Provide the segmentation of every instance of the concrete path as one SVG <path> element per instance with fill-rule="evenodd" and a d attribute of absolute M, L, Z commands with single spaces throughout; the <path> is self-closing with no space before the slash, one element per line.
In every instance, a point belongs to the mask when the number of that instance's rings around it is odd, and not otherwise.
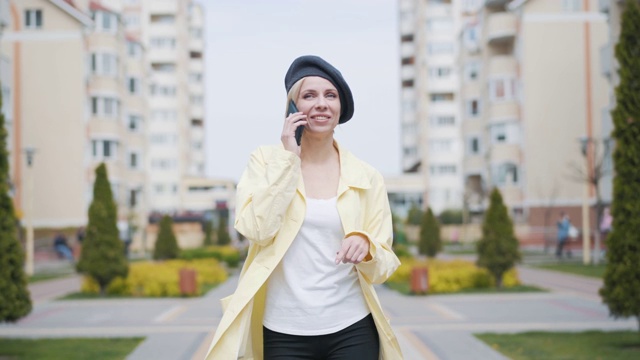
<path fill-rule="evenodd" d="M 524 282 L 552 289 L 550 293 L 536 293 L 464 295 L 403 296 L 382 286 L 377 287 L 379 297 L 397 335 L 406 359 L 448 360 L 465 359 L 505 359 L 502 355 L 474 337 L 474 333 L 493 332 L 506 333 L 536 330 L 545 331 L 564 331 L 637 329 L 635 320 L 614 320 L 608 317 L 608 311 L 597 296 L 598 281 L 579 276 L 523 267 L 519 271 Z M 207 350 L 214 330 L 222 314 L 218 299 L 232 293 L 236 286 L 237 275 L 203 297 L 195 299 L 124 299 L 52 301 L 58 295 L 79 290 L 79 277 L 71 277 L 29 285 L 35 300 L 34 309 L 30 315 L 16 324 L 0 324 L 0 337 L 146 337 L 127 359 L 202 359 Z"/>

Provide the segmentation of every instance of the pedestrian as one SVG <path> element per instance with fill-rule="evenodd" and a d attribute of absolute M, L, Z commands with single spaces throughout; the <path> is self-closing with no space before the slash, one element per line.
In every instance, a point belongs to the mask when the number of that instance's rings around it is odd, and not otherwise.
<path fill-rule="evenodd" d="M 292 359 L 296 358 L 331 359 L 403 359 L 399 345 L 377 298 L 373 285 L 384 282 L 400 264 L 392 249 L 392 217 L 382 176 L 375 169 L 357 158 L 333 139 L 334 129 L 352 118 L 354 106 L 351 90 L 342 75 L 334 66 L 317 56 L 303 56 L 294 60 L 285 76 L 288 104 L 293 101 L 299 111 L 286 111 L 280 146 L 261 147 L 254 151 L 237 187 L 236 229 L 251 242 L 235 293 L 222 300 L 225 310 L 210 347 L 207 359 Z M 295 135 L 297 127 L 305 127 L 299 144 Z"/>
<path fill-rule="evenodd" d="M 68 243 L 66 236 L 61 232 L 57 232 L 54 238 L 54 248 L 59 257 L 66 259 L 72 262 L 74 261 L 73 253 Z"/>
<path fill-rule="evenodd" d="M 563 249 L 566 245 L 569 237 L 570 228 L 572 226 L 568 215 L 561 211 L 560 217 L 557 223 L 557 238 L 558 240 L 557 244 L 556 257 L 560 259 L 563 255 Z M 570 249 L 567 252 L 567 256 L 571 257 Z"/>

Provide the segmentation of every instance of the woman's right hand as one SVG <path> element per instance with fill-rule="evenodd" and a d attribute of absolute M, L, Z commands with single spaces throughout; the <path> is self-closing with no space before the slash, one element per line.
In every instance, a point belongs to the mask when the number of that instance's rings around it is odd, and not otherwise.
<path fill-rule="evenodd" d="M 285 149 L 294 153 L 300 157 L 300 147 L 297 143 L 295 139 L 295 132 L 298 126 L 305 126 L 307 123 L 306 118 L 308 117 L 301 112 L 298 112 L 291 114 L 285 119 L 282 135 L 281 133 L 281 140 L 283 144 Z"/>

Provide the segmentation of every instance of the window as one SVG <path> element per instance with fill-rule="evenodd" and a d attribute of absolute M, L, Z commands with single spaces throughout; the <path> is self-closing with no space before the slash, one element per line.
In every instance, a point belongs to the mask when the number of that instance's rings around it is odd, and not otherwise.
<path fill-rule="evenodd" d="M 480 100 L 478 99 L 472 99 L 467 101 L 467 115 L 470 117 L 476 117 L 480 116 L 481 109 L 480 106 Z"/>
<path fill-rule="evenodd" d="M 577 12 L 582 11 L 582 4 L 583 0 L 562 0 L 562 7 L 563 11 L 568 12 Z"/>
<path fill-rule="evenodd" d="M 437 165 L 431 165 L 430 168 L 430 174 L 433 176 L 437 176 L 456 175 L 457 171 L 457 169 L 456 165 L 452 164 L 439 164 Z"/>
<path fill-rule="evenodd" d="M 463 36 L 463 40 L 466 47 L 468 51 L 476 51 L 479 47 L 480 29 L 478 25 L 469 26 L 464 29 Z"/>
<path fill-rule="evenodd" d="M 141 163 L 140 159 L 140 155 L 138 152 L 134 151 L 133 151 L 129 153 L 129 168 L 132 169 L 136 170 L 140 169 L 140 163 Z"/>
<path fill-rule="evenodd" d="M 446 42 L 436 42 L 434 43 L 429 43 L 427 47 L 428 54 L 431 55 L 444 55 L 453 54 L 454 50 L 454 46 L 453 43 Z"/>
<path fill-rule="evenodd" d="M 190 29 L 191 37 L 197 39 L 201 39 L 202 37 L 203 32 L 201 28 L 192 28 Z"/>
<path fill-rule="evenodd" d="M 172 97 L 176 96 L 176 88 L 175 86 L 167 85 L 157 85 L 153 84 L 155 85 L 151 85 L 150 89 L 151 95 L 157 96 L 161 96 Z"/>
<path fill-rule="evenodd" d="M 407 99 L 403 101 L 403 106 L 402 108 L 404 112 L 409 112 L 407 113 L 414 112 L 415 112 L 416 108 L 416 104 L 415 100 L 409 99 Z"/>
<path fill-rule="evenodd" d="M 115 77 L 118 76 L 118 69 L 119 63 L 117 55 L 112 53 L 92 52 L 91 55 L 91 71 L 93 75 L 111 76 Z"/>
<path fill-rule="evenodd" d="M 92 115 L 96 116 L 100 116 L 110 118 L 118 118 L 120 109 L 120 103 L 118 99 L 114 97 L 92 96 L 91 99 L 91 107 Z"/>
<path fill-rule="evenodd" d="M 190 97 L 190 101 L 191 105 L 197 106 L 201 106 L 203 103 L 203 96 L 199 95 L 191 95 Z"/>
<path fill-rule="evenodd" d="M 153 71 L 163 73 L 175 73 L 176 69 L 176 68 L 175 64 L 165 63 L 153 63 L 152 66 Z"/>
<path fill-rule="evenodd" d="M 135 42 L 131 41 L 127 42 L 127 53 L 130 58 L 140 58 L 142 52 L 141 50 L 141 46 L 140 44 Z"/>
<path fill-rule="evenodd" d="M 41 29 L 43 24 L 43 18 L 41 9 L 29 9 L 25 11 L 25 29 Z"/>
<path fill-rule="evenodd" d="M 433 67 L 429 68 L 429 76 L 432 78 L 439 78 L 437 79 L 447 78 L 451 75 L 452 69 L 449 67 Z"/>
<path fill-rule="evenodd" d="M 519 178 L 519 171 L 517 165 L 512 163 L 506 163 L 498 165 L 492 168 L 492 177 L 493 183 L 499 186 L 509 185 L 513 185 L 518 184 Z"/>
<path fill-rule="evenodd" d="M 152 48 L 161 49 L 175 49 L 176 45 L 176 39 L 171 37 L 154 37 L 150 39 L 150 44 Z"/>
<path fill-rule="evenodd" d="M 118 18 L 115 14 L 103 11 L 95 11 L 93 14 L 93 18 L 95 22 L 95 27 L 96 31 L 113 33 L 117 32 L 118 22 Z"/>
<path fill-rule="evenodd" d="M 154 191 L 156 194 L 160 194 L 164 193 L 164 184 L 160 183 L 155 183 L 153 186 Z"/>
<path fill-rule="evenodd" d="M 442 102 L 453 101 L 454 97 L 453 98 L 453 94 L 449 93 L 437 93 L 435 94 L 431 94 L 430 96 L 430 100 L 433 102 Z"/>
<path fill-rule="evenodd" d="M 520 139 L 520 128 L 518 122 L 504 122 L 502 123 L 496 123 L 491 125 L 490 130 L 491 141 L 493 144 L 506 143 L 514 144 L 515 143 L 519 143 Z"/>
<path fill-rule="evenodd" d="M 482 4 L 482 0 L 462 0 L 462 8 L 463 12 L 472 13 L 474 13 L 481 9 Z"/>
<path fill-rule="evenodd" d="M 402 83 L 402 87 L 405 88 L 413 87 L 414 85 L 414 80 L 410 79 L 411 80 L 403 80 Z"/>
<path fill-rule="evenodd" d="M 168 122 L 171 121 L 175 121 L 177 118 L 177 112 L 173 110 L 154 110 L 151 115 L 152 122 L 153 121 L 164 121 Z"/>
<path fill-rule="evenodd" d="M 140 94 L 141 92 L 141 88 L 140 79 L 134 77 L 130 77 L 128 80 L 128 89 L 130 94 Z"/>
<path fill-rule="evenodd" d="M 189 76 L 190 82 L 195 83 L 202 83 L 203 78 L 202 73 L 190 73 Z"/>
<path fill-rule="evenodd" d="M 426 25 L 427 23 L 427 29 L 432 32 L 439 33 L 447 33 L 453 31 L 453 23 L 452 19 L 444 18 L 433 18 L 427 20 Z"/>
<path fill-rule="evenodd" d="M 429 141 L 429 148 L 430 152 L 437 153 L 445 153 L 450 152 L 453 150 L 454 144 L 454 140 L 450 139 L 434 139 Z"/>
<path fill-rule="evenodd" d="M 415 147 L 405 147 L 403 150 L 404 155 L 408 157 L 413 157 L 417 156 L 417 148 Z"/>
<path fill-rule="evenodd" d="M 430 116 L 430 122 L 431 126 L 436 127 L 440 127 L 455 126 L 455 117 L 450 115 L 438 115 L 434 116 Z"/>
<path fill-rule="evenodd" d="M 476 61 L 470 61 L 472 62 L 467 62 L 465 65 L 465 79 L 468 81 L 474 81 L 478 80 L 479 76 L 480 68 L 480 63 Z"/>
<path fill-rule="evenodd" d="M 138 132 L 141 130 L 142 124 L 142 117 L 138 115 L 134 115 L 130 114 L 128 118 L 128 129 L 132 132 Z"/>
<path fill-rule="evenodd" d="M 175 23 L 175 16 L 173 15 L 152 15 L 151 18 L 151 23 L 154 24 L 171 24 Z"/>
<path fill-rule="evenodd" d="M 480 138 L 477 136 L 473 136 L 469 138 L 468 137 L 468 142 L 467 153 L 471 155 L 476 155 L 480 154 L 481 149 L 480 148 Z"/>
<path fill-rule="evenodd" d="M 515 78 L 511 77 L 498 77 L 492 78 L 489 82 L 489 92 L 491 101 L 496 102 L 513 100 L 516 96 L 516 89 L 517 83 Z"/>
<path fill-rule="evenodd" d="M 99 161 L 108 160 L 112 160 L 117 158 L 118 143 L 116 140 L 104 139 L 92 139 L 92 155 L 94 160 Z"/>
<path fill-rule="evenodd" d="M 176 159 L 166 158 L 156 158 L 158 159 L 153 159 L 151 162 L 151 166 L 153 169 L 160 170 L 172 170 L 177 168 L 177 161 Z"/>
<path fill-rule="evenodd" d="M 140 26 L 140 19 L 138 14 L 128 14 L 124 16 L 124 22 L 127 27 L 131 28 L 135 28 Z"/>
<path fill-rule="evenodd" d="M 177 134 L 173 133 L 153 133 L 152 135 L 151 133 L 149 140 L 151 144 L 158 145 L 172 145 L 177 144 L 178 141 Z"/>
<path fill-rule="evenodd" d="M 413 42 L 414 40 L 414 35 L 412 34 L 405 34 L 401 36 L 401 42 Z"/>

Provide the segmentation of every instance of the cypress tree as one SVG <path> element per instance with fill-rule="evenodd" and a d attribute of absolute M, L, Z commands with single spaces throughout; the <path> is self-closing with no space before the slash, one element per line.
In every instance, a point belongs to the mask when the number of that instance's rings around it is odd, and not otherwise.
<path fill-rule="evenodd" d="M 209 246 L 213 245 L 213 233 L 212 222 L 209 220 L 205 220 L 202 225 L 204 234 L 205 235 L 203 245 L 205 246 Z"/>
<path fill-rule="evenodd" d="M 219 226 L 217 230 L 217 243 L 222 246 L 230 244 L 231 240 L 227 230 L 227 218 L 223 216 L 220 219 Z"/>
<path fill-rule="evenodd" d="M 414 203 L 413 203 L 410 208 L 407 215 L 407 224 L 412 225 L 420 225 L 424 216 L 424 214 L 422 210 Z"/>
<path fill-rule="evenodd" d="M 612 213 L 613 219 L 612 229 L 607 238 L 607 258 L 608 262 L 604 277 L 604 287 L 599 291 L 613 317 L 636 317 L 640 329 L 640 236 L 637 232 L 640 228 L 640 6 L 634 1 L 628 1 L 622 17 L 622 27 L 619 41 L 615 49 L 615 54 L 619 64 L 620 83 L 616 89 L 616 106 L 612 113 L 614 128 L 612 135 L 616 145 L 613 155 L 615 174 L 613 185 Z"/>
<path fill-rule="evenodd" d="M 95 170 L 96 177 L 93 190 L 93 199 L 88 211 L 89 221 L 86 230 L 86 236 L 84 241 L 80 259 L 77 265 L 79 271 L 92 277 L 100 285 L 100 292 L 103 296 L 107 287 L 111 281 L 117 277 L 126 277 L 128 273 L 128 263 L 124 253 L 123 243 L 119 237 L 117 226 L 117 208 L 112 193 L 105 164 L 101 163 Z"/>
<path fill-rule="evenodd" d="M 173 223 L 172 218 L 168 215 L 164 215 L 160 222 L 158 236 L 155 245 L 153 257 L 154 259 L 159 260 L 174 259 L 178 257 L 180 249 L 179 249 L 176 237 L 173 230 Z"/>
<path fill-rule="evenodd" d="M 515 237 L 513 223 L 509 216 L 501 195 L 498 189 L 494 189 L 490 196 L 490 205 L 486 212 L 484 222 L 482 228 L 482 238 L 478 241 L 477 246 L 478 254 L 477 265 L 485 268 L 494 276 L 496 287 L 501 288 L 503 275 L 507 271 L 512 268 L 515 264 L 521 260 L 518 241 Z"/>
<path fill-rule="evenodd" d="M 8 135 L 5 126 L 5 118 L 2 112 L 2 98 L 0 93 L 0 322 L 14 322 L 30 313 L 32 306 L 27 284 L 27 279 L 24 270 L 24 253 L 17 236 L 16 219 L 12 200 L 9 195 L 9 153 L 7 149 L 7 139 Z"/>
<path fill-rule="evenodd" d="M 432 258 L 436 256 L 438 252 L 442 250 L 442 244 L 440 234 L 440 228 L 438 222 L 433 214 L 432 210 L 429 208 L 423 214 L 420 231 L 419 252 L 421 254 Z"/>

